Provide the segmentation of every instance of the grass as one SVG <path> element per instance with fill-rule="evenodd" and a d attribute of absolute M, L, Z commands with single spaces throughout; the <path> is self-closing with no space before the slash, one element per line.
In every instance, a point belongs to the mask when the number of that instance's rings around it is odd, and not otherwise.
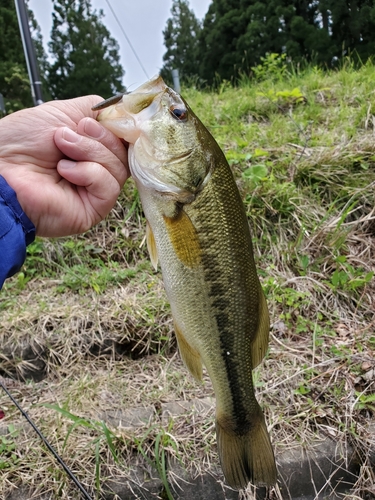
<path fill-rule="evenodd" d="M 223 148 L 236 176 L 252 228 L 257 267 L 268 300 L 272 325 L 269 355 L 255 374 L 258 393 L 268 421 L 277 456 L 298 446 L 308 449 L 318 440 L 334 439 L 344 459 L 349 460 L 349 448 L 354 449 L 361 469 L 356 483 L 345 499 L 375 498 L 372 455 L 375 445 L 370 425 L 374 423 L 375 325 L 374 319 L 375 221 L 375 92 L 373 88 L 374 66 L 369 63 L 356 70 L 348 60 L 340 70 L 328 72 L 310 66 L 300 71 L 286 66 L 284 61 L 273 57 L 255 71 L 255 80 L 244 77 L 236 89 L 224 81 L 215 92 L 186 88 L 182 93 Z M 199 387 L 187 373 L 177 355 L 169 309 L 166 303 L 160 275 L 150 265 L 144 242 L 144 220 L 139 199 L 130 180 L 109 218 L 84 235 L 53 241 L 39 239 L 28 248 L 28 257 L 22 272 L 7 282 L 0 296 L 0 371 L 6 376 L 27 379 L 27 383 L 7 379 L 7 384 L 91 492 L 99 491 L 109 477 L 131 477 L 136 463 L 161 480 L 161 498 L 178 498 L 176 480 L 168 469 L 168 463 L 174 458 L 193 475 L 206 471 L 218 471 L 212 405 L 200 413 L 184 406 L 172 420 L 163 414 L 167 404 L 203 399 L 213 394 L 209 380 Z M 4 425 L 20 429 L 0 441 L 6 452 L 0 482 L 0 497 L 4 497 L 18 485 L 35 485 L 40 492 L 49 491 L 62 498 L 75 498 L 75 490 L 33 435 L 19 428 L 21 419 L 5 396 L 0 393 L 0 407 L 5 413 Z M 141 408 L 146 409 L 147 421 L 127 426 Z"/>

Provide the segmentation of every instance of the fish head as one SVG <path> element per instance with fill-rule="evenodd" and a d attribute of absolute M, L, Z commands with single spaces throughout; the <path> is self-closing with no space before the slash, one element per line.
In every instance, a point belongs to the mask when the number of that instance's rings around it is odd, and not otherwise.
<path fill-rule="evenodd" d="M 192 201 L 203 185 L 209 174 L 211 162 L 207 149 L 203 147 L 202 134 L 202 128 L 206 130 L 181 96 L 165 84 L 160 76 L 144 84 L 133 92 L 125 95 L 115 104 L 111 105 L 102 111 L 98 118 L 101 123 L 116 135 L 129 143 L 129 163 L 132 174 L 138 185 L 152 189 L 160 194 L 171 197 L 182 203 Z"/>

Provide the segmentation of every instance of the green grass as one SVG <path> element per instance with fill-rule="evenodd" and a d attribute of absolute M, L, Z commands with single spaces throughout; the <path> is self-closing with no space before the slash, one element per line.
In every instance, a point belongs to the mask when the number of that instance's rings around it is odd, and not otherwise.
<path fill-rule="evenodd" d="M 352 443 L 364 472 L 359 478 L 350 498 L 361 498 L 375 480 L 368 459 L 374 443 L 367 424 L 374 421 L 374 324 L 375 216 L 375 116 L 374 67 L 370 62 L 357 69 L 347 60 L 339 70 L 326 72 L 312 66 L 301 70 L 288 66 L 282 58 L 269 56 L 254 70 L 254 78 L 243 77 L 236 88 L 223 81 L 216 91 L 185 88 L 181 92 L 224 150 L 242 194 L 253 235 L 255 255 L 260 278 L 267 297 L 272 322 L 270 350 L 263 365 L 256 371 L 256 385 L 268 420 L 277 456 L 297 442 L 308 448 L 316 439 L 334 438 L 339 443 Z M 152 406 L 158 416 L 161 404 L 212 395 L 212 388 L 208 380 L 200 387 L 190 378 L 176 356 L 170 315 L 159 273 L 152 269 L 144 242 L 145 222 L 134 184 L 129 181 L 110 216 L 87 234 L 59 240 L 38 240 L 28 248 L 28 258 L 21 273 L 9 280 L 1 293 L 0 312 L 1 343 L 0 368 L 7 374 L 29 375 L 36 352 L 43 360 L 50 390 L 28 386 L 28 395 L 42 394 L 43 402 L 67 409 L 56 424 L 56 413 L 38 408 L 37 417 L 62 447 L 65 439 L 70 451 L 77 438 L 80 443 L 72 460 L 78 470 L 82 468 L 89 487 L 95 488 L 104 473 L 126 474 L 137 450 L 152 463 L 160 476 L 166 497 L 173 495 L 168 469 L 168 456 L 178 456 L 185 467 L 197 473 L 217 463 L 212 412 L 196 418 L 187 413 L 175 419 L 168 429 L 157 419 L 134 431 L 100 427 L 99 411 Z M 27 480 L 57 488 L 63 483 L 61 498 L 69 498 L 70 487 L 46 458 L 34 476 L 29 473 L 37 459 L 37 451 L 26 455 L 24 443 L 15 435 L 7 442 L 7 482 L 0 483 L 0 497 L 13 485 Z M 120 469 L 113 458 L 112 446 L 122 455 Z M 31 345 L 32 354 L 25 360 L 25 344 Z M 72 427 L 72 420 L 79 414 L 79 425 Z M 60 480 L 49 479 L 51 468 Z"/>

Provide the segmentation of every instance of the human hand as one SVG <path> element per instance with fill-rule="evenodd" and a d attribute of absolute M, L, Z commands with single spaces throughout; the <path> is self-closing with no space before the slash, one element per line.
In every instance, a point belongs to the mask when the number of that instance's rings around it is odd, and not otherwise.
<path fill-rule="evenodd" d="M 91 111 L 91 107 L 104 99 L 92 95 L 64 101 L 51 101 L 34 108 L 26 109 L 7 116 L 0 120 L 0 173 L 15 191 L 21 207 L 35 226 L 37 235 L 53 237 L 69 235 L 86 231 L 105 217 L 113 207 L 124 183 L 129 176 L 126 147 L 116 136 L 95 121 L 98 112 Z"/>

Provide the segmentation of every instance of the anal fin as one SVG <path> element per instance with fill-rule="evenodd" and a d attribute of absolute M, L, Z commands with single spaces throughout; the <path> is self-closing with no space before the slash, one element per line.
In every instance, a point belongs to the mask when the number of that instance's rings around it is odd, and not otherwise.
<path fill-rule="evenodd" d="M 197 381 L 202 381 L 202 376 L 203 372 L 201 356 L 200 356 L 199 352 L 190 345 L 181 331 L 175 321 L 174 323 L 175 331 L 179 349 L 180 354 L 182 359 L 189 371 L 192 375 Z"/>
<path fill-rule="evenodd" d="M 259 318 L 257 331 L 252 343 L 251 347 L 252 367 L 254 368 L 260 364 L 264 357 L 267 351 L 269 340 L 269 333 L 270 325 L 268 309 L 264 293 L 260 285 L 259 286 L 259 310 L 258 314 Z"/>

